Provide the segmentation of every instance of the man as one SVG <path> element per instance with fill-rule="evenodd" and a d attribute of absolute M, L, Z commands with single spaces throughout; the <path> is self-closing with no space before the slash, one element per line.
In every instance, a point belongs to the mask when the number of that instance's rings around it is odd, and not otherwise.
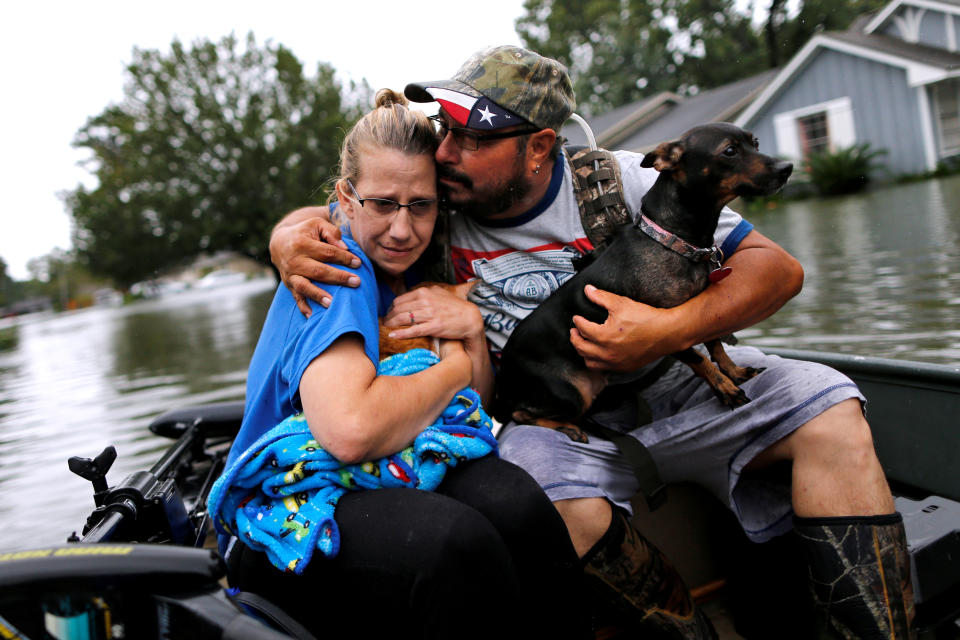
<path fill-rule="evenodd" d="M 851 380 L 823 366 L 766 356 L 751 348 L 732 348 L 729 354 L 741 366 L 766 367 L 764 372 L 742 385 L 752 403 L 735 411 L 723 407 L 684 365 L 671 366 L 642 391 L 653 421 L 638 428 L 629 406 L 594 417 L 644 443 L 664 481 L 694 481 L 706 487 L 734 511 L 750 540 L 765 541 L 794 527 L 808 552 L 815 593 L 833 631 L 848 637 L 907 637 L 912 605 L 904 531 L 883 475 L 861 407 L 864 399 Z M 404 92 L 412 101 L 440 103 L 439 129 L 444 137 L 436 155 L 440 183 L 450 209 L 450 255 L 457 281 L 480 278 L 471 298 L 480 306 L 492 350 L 499 351 L 515 324 L 573 273 L 572 259 L 592 248 L 581 223 L 569 166 L 557 148 L 557 132 L 575 107 L 568 73 L 561 63 L 509 45 L 479 52 L 463 65 L 452 80 L 410 84 Z M 639 628 L 656 629 L 674 637 L 708 637 L 712 633 L 667 562 L 628 522 L 629 500 L 639 486 L 615 445 L 594 435 L 581 444 L 552 429 L 510 424 L 501 435 L 501 455 L 529 471 L 547 492 L 564 520 L 587 572 L 601 588 L 617 591 L 620 602 L 633 609 Z M 591 369 L 647 373 L 661 357 L 747 327 L 771 315 L 800 290 L 803 270 L 793 258 L 729 209 L 724 209 L 715 239 L 733 272 L 678 308 L 656 309 L 587 285 L 586 297 L 609 312 L 603 325 L 575 316 L 569 339 Z M 276 227 L 270 251 L 288 286 L 300 296 L 327 296 L 308 281 L 347 283 L 340 272 L 307 259 L 311 255 L 327 262 L 347 264 L 351 257 L 335 247 L 339 238 L 316 207 L 295 211 Z M 624 198 L 630 212 L 640 212 L 640 199 L 658 175 L 639 166 L 641 155 L 617 152 Z M 399 338 L 430 334 L 432 320 L 426 302 L 419 308 L 415 291 L 401 313 L 388 314 L 387 323 L 397 327 L 418 316 L 422 321 L 396 332 Z M 792 486 L 778 487 L 759 481 L 753 471 L 780 461 L 792 461 Z M 816 585 L 833 585 L 824 595 Z"/>

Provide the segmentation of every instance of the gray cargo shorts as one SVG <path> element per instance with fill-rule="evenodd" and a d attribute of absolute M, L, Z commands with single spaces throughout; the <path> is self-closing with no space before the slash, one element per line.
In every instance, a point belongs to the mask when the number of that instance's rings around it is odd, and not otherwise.
<path fill-rule="evenodd" d="M 636 437 L 647 447 L 664 482 L 687 481 L 697 483 L 711 492 L 735 513 L 749 539 L 760 543 L 790 530 L 792 510 L 789 480 L 778 480 L 767 474 L 742 471 L 754 457 L 830 407 L 851 397 L 866 402 L 856 385 L 847 376 L 820 364 L 766 355 L 753 347 L 727 347 L 728 354 L 740 366 L 767 367 L 762 373 L 740 386 L 752 401 L 734 411 L 722 405 L 707 386 L 686 366 L 677 362 L 641 394 L 651 408 L 652 422 L 636 429 L 635 412 L 614 409 L 594 417 L 603 424 Z M 539 483 L 552 501 L 575 498 L 603 497 L 632 513 L 630 501 L 639 488 L 631 468 L 612 442 L 591 434 L 589 444 L 577 443 L 554 429 L 509 423 L 500 434 L 500 456 L 527 470 Z"/>

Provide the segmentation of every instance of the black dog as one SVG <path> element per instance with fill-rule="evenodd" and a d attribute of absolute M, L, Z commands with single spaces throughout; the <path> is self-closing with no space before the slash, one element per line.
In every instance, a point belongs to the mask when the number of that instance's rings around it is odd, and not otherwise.
<path fill-rule="evenodd" d="M 568 339 L 573 315 L 580 315 L 596 323 L 604 323 L 607 312 L 589 301 L 582 290 L 586 284 L 660 308 L 675 307 L 704 290 L 709 282 L 721 279 L 730 269 L 721 269 L 719 250 L 712 247 L 721 208 L 737 196 L 771 195 L 782 187 L 792 171 L 792 164 L 759 153 L 754 135 L 727 123 L 715 123 L 693 128 L 676 141 L 665 143 L 643 157 L 642 165 L 661 171 L 655 184 L 642 199 L 642 218 L 636 222 L 619 226 L 603 249 L 594 252 L 588 264 L 517 325 L 504 348 L 491 413 L 501 422 L 512 420 L 557 428 L 574 437 L 564 423 L 581 417 L 608 382 L 605 373 L 589 370 Z M 706 345 L 717 366 L 692 348 L 674 355 L 707 381 L 723 404 L 734 408 L 750 401 L 736 384 L 755 376 L 759 371 L 734 365 L 717 339 Z"/>

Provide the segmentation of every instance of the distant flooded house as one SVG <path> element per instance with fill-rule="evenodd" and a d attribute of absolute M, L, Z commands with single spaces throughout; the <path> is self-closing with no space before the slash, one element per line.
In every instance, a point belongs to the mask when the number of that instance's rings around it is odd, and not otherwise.
<path fill-rule="evenodd" d="M 942 160 L 960 154 L 960 51 L 960 0 L 895 0 L 880 11 L 857 21 L 847 32 L 824 32 L 813 37 L 736 120 L 736 123 L 776 142 L 775 154 L 799 161 L 812 151 L 841 148 L 868 142 L 871 148 L 888 151 L 883 161 L 891 173 L 916 173 L 934 169 Z"/>
<path fill-rule="evenodd" d="M 601 146 L 645 152 L 661 141 L 672 139 L 694 124 L 715 120 L 731 121 L 756 133 L 764 152 L 800 162 L 812 152 L 839 149 L 868 142 L 871 149 L 888 152 L 880 160 L 891 174 L 913 174 L 935 169 L 942 161 L 960 154 L 960 0 L 893 0 L 881 10 L 858 19 L 847 31 L 817 33 L 784 67 L 689 97 L 661 94 L 589 120 Z M 569 125 L 564 130 L 572 142 L 583 144 L 585 137 Z"/>

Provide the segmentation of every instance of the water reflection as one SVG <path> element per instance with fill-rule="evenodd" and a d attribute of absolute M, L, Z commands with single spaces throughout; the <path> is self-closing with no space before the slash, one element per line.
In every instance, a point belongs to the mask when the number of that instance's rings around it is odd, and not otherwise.
<path fill-rule="evenodd" d="M 788 249 L 804 266 L 806 276 L 803 292 L 772 318 L 738 335 L 750 343 L 842 352 L 955 364 L 960 361 L 960 276 L 953 267 L 960 257 L 960 209 L 956 204 L 960 195 L 960 176 L 880 189 L 864 195 L 817 201 L 794 202 L 778 209 L 749 215 L 758 229 Z"/>
<path fill-rule="evenodd" d="M 259 281 L 216 291 L 201 291 L 120 308 L 94 308 L 66 314 L 24 317 L 18 327 L 19 343 L 14 350 L 0 351 L 0 518 L 5 523 L 0 533 L 0 550 L 63 542 L 71 530 L 79 528 L 93 504 L 90 485 L 69 472 L 65 461 L 70 455 L 94 456 L 110 443 L 116 446 L 120 456 L 108 476 L 111 485 L 137 469 L 148 467 L 168 442 L 149 433 L 145 427 L 151 418 L 172 407 L 243 398 L 246 369 L 275 286 L 272 281 Z"/>

